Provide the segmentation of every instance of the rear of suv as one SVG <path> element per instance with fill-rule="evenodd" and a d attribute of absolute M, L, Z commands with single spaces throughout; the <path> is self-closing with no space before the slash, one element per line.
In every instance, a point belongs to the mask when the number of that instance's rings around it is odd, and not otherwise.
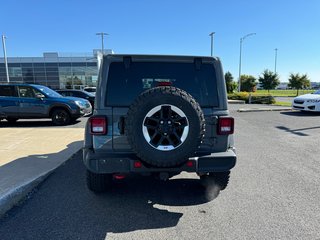
<path fill-rule="evenodd" d="M 138 173 L 157 176 L 161 179 L 167 179 L 184 171 L 197 173 L 202 181 L 206 183 L 213 181 L 223 189 L 227 186 L 230 170 L 236 163 L 236 157 L 233 138 L 234 126 L 234 119 L 229 116 L 225 83 L 220 59 L 209 57 L 181 56 L 124 55 L 106 55 L 103 59 L 100 71 L 96 95 L 95 109 L 93 115 L 86 124 L 83 157 L 84 163 L 87 169 L 87 184 L 89 189 L 95 192 L 105 192 L 111 185 L 113 179 L 131 173 Z"/>

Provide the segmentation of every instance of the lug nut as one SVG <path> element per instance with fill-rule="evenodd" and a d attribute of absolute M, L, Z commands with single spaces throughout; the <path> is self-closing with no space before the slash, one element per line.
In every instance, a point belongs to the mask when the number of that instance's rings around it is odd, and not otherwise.
<path fill-rule="evenodd" d="M 168 121 L 168 124 L 171 124 L 171 121 Z"/>
<path fill-rule="evenodd" d="M 163 124 L 165 122 L 161 121 L 160 120 L 160 124 Z"/>

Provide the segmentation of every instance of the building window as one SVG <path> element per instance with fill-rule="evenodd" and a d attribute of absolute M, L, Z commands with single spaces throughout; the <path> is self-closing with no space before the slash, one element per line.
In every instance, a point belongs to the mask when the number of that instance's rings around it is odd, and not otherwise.
<path fill-rule="evenodd" d="M 9 73 L 9 77 L 22 77 L 22 71 L 21 67 L 10 67 L 9 69 L 8 67 Z"/>

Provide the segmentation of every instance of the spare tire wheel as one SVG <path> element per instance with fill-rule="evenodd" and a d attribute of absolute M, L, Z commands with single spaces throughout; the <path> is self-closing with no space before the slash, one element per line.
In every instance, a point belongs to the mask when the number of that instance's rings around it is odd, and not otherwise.
<path fill-rule="evenodd" d="M 151 165 L 159 167 L 172 167 L 183 163 L 196 152 L 201 143 L 204 136 L 205 128 L 205 122 L 203 113 L 200 106 L 192 96 L 186 92 L 178 88 L 172 87 L 158 87 L 147 90 L 138 96 L 128 110 L 125 129 L 128 141 L 134 151 L 141 160 Z"/>

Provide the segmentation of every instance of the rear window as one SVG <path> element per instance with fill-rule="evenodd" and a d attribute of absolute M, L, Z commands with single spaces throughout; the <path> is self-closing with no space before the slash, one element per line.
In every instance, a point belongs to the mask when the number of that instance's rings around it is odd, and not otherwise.
<path fill-rule="evenodd" d="M 0 96 L 9 97 L 16 97 L 16 93 L 15 88 L 14 86 L 0 86 Z"/>
<path fill-rule="evenodd" d="M 156 87 L 160 85 L 170 85 L 184 90 L 191 94 L 199 103 L 203 107 L 211 107 L 218 106 L 218 100 L 216 82 L 216 76 L 214 68 L 212 64 L 202 64 L 200 69 L 197 70 L 194 63 L 176 63 L 154 62 L 132 62 L 129 68 L 125 68 L 124 62 L 115 62 L 110 64 L 107 85 L 107 89 L 106 106 L 127 106 L 131 105 L 135 98 L 144 91 L 150 88 Z"/>

